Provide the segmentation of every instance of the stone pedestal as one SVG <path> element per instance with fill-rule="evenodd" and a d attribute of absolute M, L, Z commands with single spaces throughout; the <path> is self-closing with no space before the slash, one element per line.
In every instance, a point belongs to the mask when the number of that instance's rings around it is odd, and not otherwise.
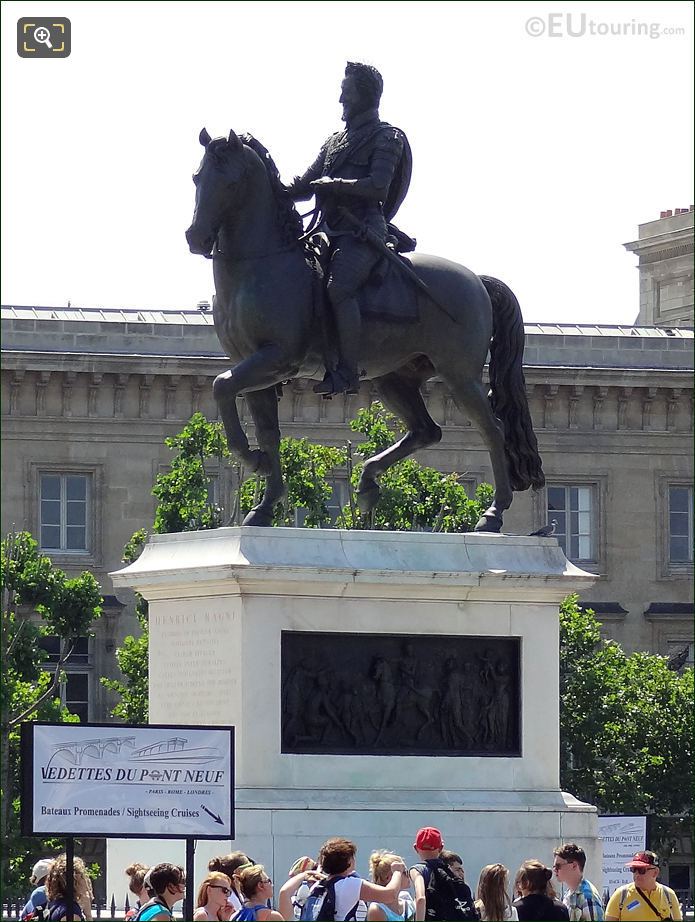
<path fill-rule="evenodd" d="M 537 857 L 550 864 L 554 845 L 575 840 L 588 851 L 587 875 L 600 885 L 601 859 L 595 808 L 559 791 L 558 660 L 558 604 L 569 593 L 589 586 L 595 578 L 568 563 L 555 539 L 477 534 L 429 534 L 273 528 L 224 528 L 213 531 L 152 537 L 138 561 L 112 575 L 114 586 L 135 588 L 150 602 L 150 718 L 151 722 L 236 726 L 237 837 L 234 845 L 266 864 L 279 882 L 299 854 L 314 854 L 330 835 L 345 835 L 359 844 L 358 867 L 365 874 L 370 849 L 387 847 L 414 861 L 412 841 L 419 825 L 439 826 L 449 847 L 463 854 L 468 880 L 474 887 L 481 866 L 500 860 L 514 871 L 524 858 Z M 324 714 L 294 729 L 287 724 L 288 662 L 282 663 L 283 638 L 296 631 L 321 636 L 340 661 L 341 634 L 365 639 L 365 667 L 354 668 L 354 640 L 346 667 L 354 670 L 359 702 L 377 693 L 373 652 L 381 634 L 391 644 L 412 642 L 415 681 L 425 688 L 429 677 L 440 676 L 429 708 L 438 714 L 447 693 L 441 664 L 429 663 L 418 653 L 450 646 L 454 654 L 447 668 L 454 673 L 459 652 L 468 640 L 477 676 L 486 669 L 486 646 L 520 651 L 513 680 L 519 684 L 502 755 L 488 737 L 456 744 L 472 754 L 444 755 L 433 744 L 458 731 L 425 727 L 417 744 L 424 754 L 370 754 L 381 703 L 375 705 L 371 736 L 360 738 L 360 754 L 351 754 Z M 331 752 L 282 751 L 306 748 L 313 727 Z M 230 844 L 206 845 L 206 855 L 230 849 Z M 294 706 L 309 686 L 294 685 Z M 321 670 L 321 664 L 308 662 L 309 673 Z M 410 694 L 402 683 L 398 695 Z"/>

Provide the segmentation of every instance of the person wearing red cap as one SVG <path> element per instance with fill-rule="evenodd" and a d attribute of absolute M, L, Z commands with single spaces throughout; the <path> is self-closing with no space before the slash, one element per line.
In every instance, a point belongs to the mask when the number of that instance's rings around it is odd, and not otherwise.
<path fill-rule="evenodd" d="M 410 876 L 415 890 L 416 922 L 442 920 L 475 919 L 479 918 L 470 889 L 464 881 L 452 873 L 450 866 L 441 858 L 444 842 L 440 831 L 434 827 L 424 827 L 418 830 L 413 846 L 421 861 L 410 869 Z"/>
<path fill-rule="evenodd" d="M 625 919 L 634 922 L 652 922 L 652 920 L 682 920 L 682 913 L 678 898 L 673 890 L 657 882 L 660 870 L 658 857 L 653 851 L 640 851 L 625 866 L 632 871 L 634 878 L 632 883 L 624 885 L 614 891 L 606 907 L 605 922 L 620 922 Z"/>

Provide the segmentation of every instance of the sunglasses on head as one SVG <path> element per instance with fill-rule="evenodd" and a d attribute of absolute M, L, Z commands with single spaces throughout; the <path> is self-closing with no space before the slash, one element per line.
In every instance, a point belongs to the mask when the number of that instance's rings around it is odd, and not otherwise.
<path fill-rule="evenodd" d="M 214 889 L 219 889 L 223 892 L 225 896 L 230 896 L 231 892 L 230 888 L 226 887 L 227 886 L 221 885 L 209 884 L 208 887 Z"/>

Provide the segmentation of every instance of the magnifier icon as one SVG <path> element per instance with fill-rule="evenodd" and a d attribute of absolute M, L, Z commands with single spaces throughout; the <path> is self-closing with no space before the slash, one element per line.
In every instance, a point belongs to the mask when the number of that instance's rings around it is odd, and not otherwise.
<path fill-rule="evenodd" d="M 44 26 L 40 26 L 35 29 L 33 34 L 34 40 L 38 43 L 45 44 L 48 48 L 52 50 L 53 46 L 50 40 L 50 32 L 48 28 Z"/>

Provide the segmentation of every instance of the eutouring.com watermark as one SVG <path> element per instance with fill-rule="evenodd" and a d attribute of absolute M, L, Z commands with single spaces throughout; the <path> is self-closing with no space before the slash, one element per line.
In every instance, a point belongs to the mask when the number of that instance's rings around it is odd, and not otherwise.
<path fill-rule="evenodd" d="M 532 37 L 561 38 L 581 38 L 587 36 L 641 38 L 657 39 L 663 36 L 681 36 L 686 34 L 686 27 L 665 25 L 655 22 L 647 22 L 635 19 L 616 21 L 599 20 L 588 16 L 584 13 L 569 13 L 560 12 L 537 16 L 533 16 L 526 20 L 525 29 L 528 35 Z"/>

